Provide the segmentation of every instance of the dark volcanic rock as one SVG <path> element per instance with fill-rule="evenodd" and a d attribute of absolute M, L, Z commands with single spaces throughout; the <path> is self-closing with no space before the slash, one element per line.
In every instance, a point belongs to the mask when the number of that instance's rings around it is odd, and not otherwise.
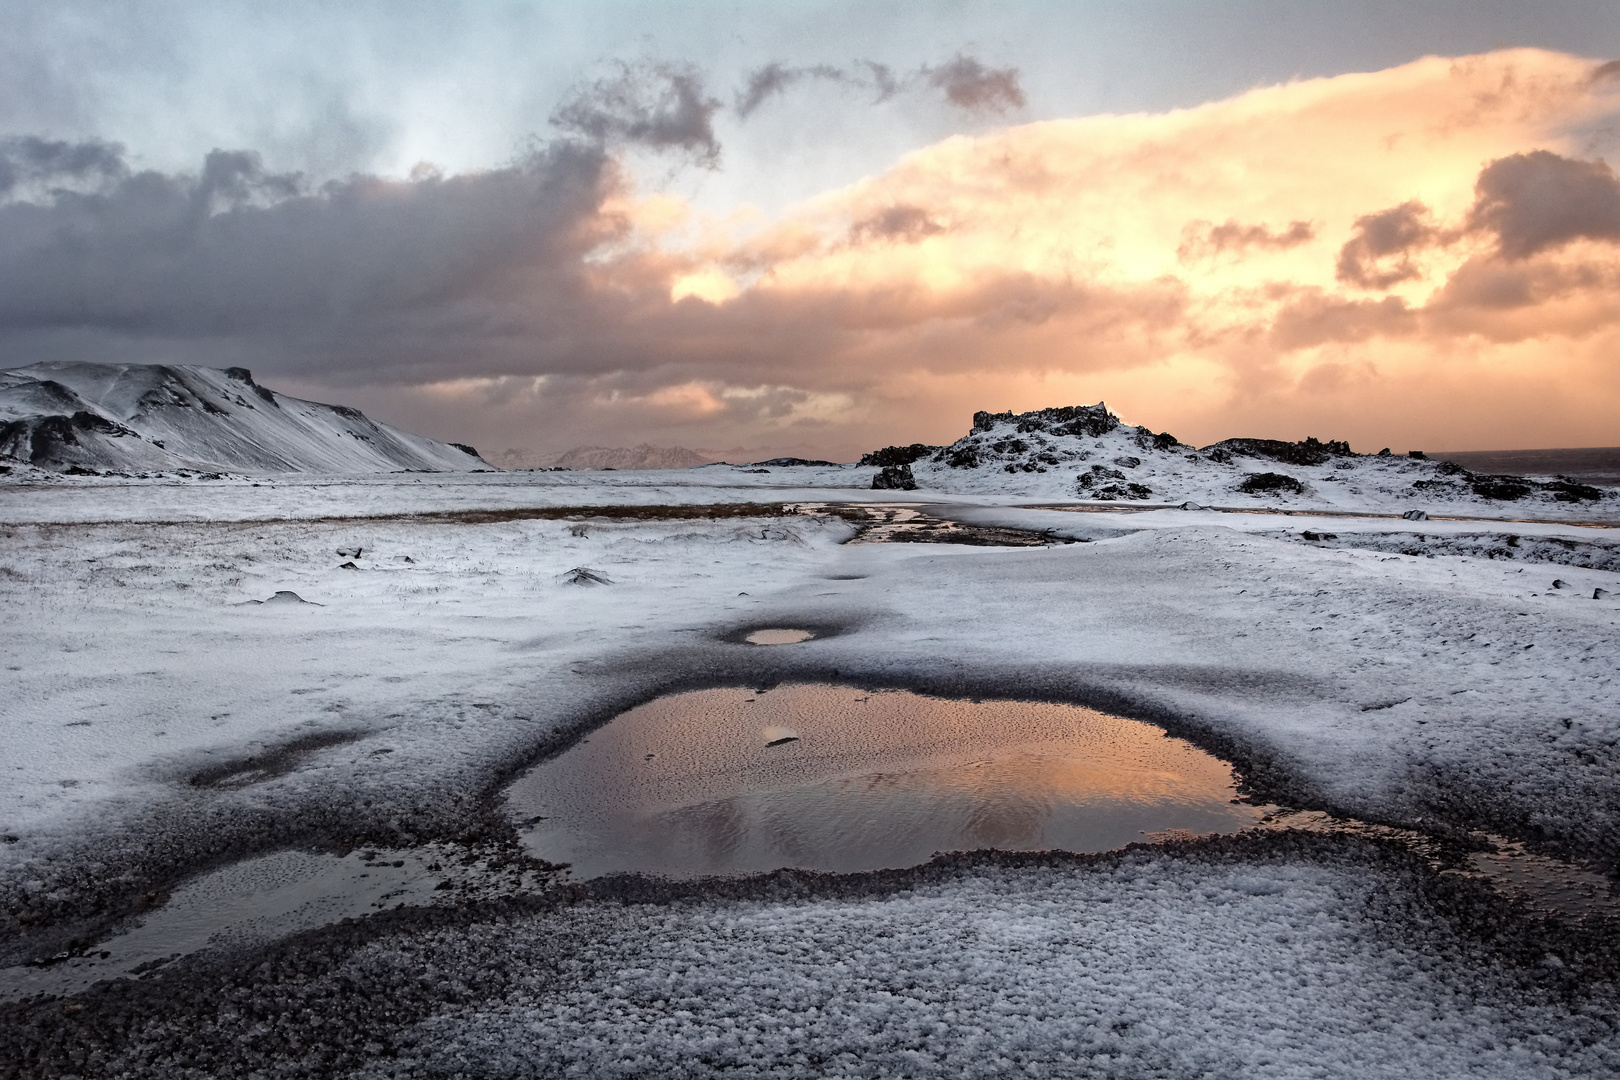
<path fill-rule="evenodd" d="M 1473 492 L 1481 498 L 1504 501 L 1516 501 L 1531 494 L 1532 489 L 1527 481 L 1522 477 L 1503 475 L 1472 476 L 1470 484 Z"/>
<path fill-rule="evenodd" d="M 1249 494 L 1260 494 L 1281 492 L 1297 494 L 1304 492 L 1304 486 L 1299 480 L 1283 474 L 1268 472 L 1248 474 L 1237 490 Z"/>
<path fill-rule="evenodd" d="M 1124 473 L 1099 465 L 1093 465 L 1089 471 L 1081 475 L 1077 481 L 1077 493 L 1084 497 L 1105 501 L 1128 500 L 1145 500 L 1153 495 L 1152 489 L 1141 483 L 1128 482 Z"/>
<path fill-rule="evenodd" d="M 779 457 L 749 464 L 758 467 L 836 467 L 838 463 L 816 459 L 806 459 L 795 457 Z"/>
<path fill-rule="evenodd" d="M 941 447 L 917 443 L 906 446 L 890 446 L 864 454 L 859 461 L 858 465 L 884 467 L 891 466 L 908 465 L 940 451 Z"/>
<path fill-rule="evenodd" d="M 1203 449 L 1214 457 L 1214 450 L 1224 450 L 1232 454 L 1266 458 L 1290 464 L 1309 466 L 1324 464 L 1333 457 L 1348 457 L 1355 456 L 1347 441 L 1335 441 L 1321 442 L 1313 436 L 1298 442 L 1289 442 L 1278 440 L 1242 438 L 1226 439 Z"/>
<path fill-rule="evenodd" d="M 1095 405 L 1058 407 L 1017 414 L 1010 411 L 1002 413 L 976 412 L 973 418 L 974 431 L 990 431 L 999 423 L 1016 423 L 1020 432 L 1041 431 L 1058 435 L 1082 435 L 1096 438 L 1121 426 L 1119 419 L 1108 411 L 1104 402 Z"/>
<path fill-rule="evenodd" d="M 1543 489 L 1553 494 L 1555 500 L 1561 502 L 1594 501 L 1602 498 L 1603 492 L 1598 488 L 1577 482 L 1566 477 L 1560 477 L 1545 485 Z"/>
<path fill-rule="evenodd" d="M 872 490 L 915 490 L 917 485 L 909 464 L 886 466 L 872 478 Z"/>

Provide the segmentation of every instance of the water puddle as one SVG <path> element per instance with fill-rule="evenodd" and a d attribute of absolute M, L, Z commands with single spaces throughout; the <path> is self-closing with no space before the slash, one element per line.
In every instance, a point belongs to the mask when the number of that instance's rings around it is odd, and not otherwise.
<path fill-rule="evenodd" d="M 1290 829 L 1381 838 L 1402 843 L 1441 873 L 1479 879 L 1541 913 L 1564 919 L 1620 918 L 1617 883 L 1597 870 L 1532 853 L 1515 841 L 1476 832 L 1461 846 L 1418 832 L 1294 809 L 1238 803 L 1231 766 L 1154 726 L 1074 706 L 1012 701 L 964 701 L 824 684 L 789 684 L 763 692 L 724 688 L 669 695 L 624 713 L 558 757 L 537 765 L 507 789 L 508 808 L 532 857 L 571 868 L 550 872 L 497 846 L 476 850 L 445 844 L 337 855 L 281 851 L 210 871 L 177 888 L 166 903 L 107 941 L 30 966 L 0 969 L 0 1000 L 76 992 L 105 979 L 149 975 L 180 956 L 212 947 L 247 945 L 395 907 L 437 905 L 544 890 L 561 880 L 632 871 L 684 877 L 769 871 L 786 866 L 842 872 L 917 865 L 941 851 L 978 849 L 1108 851 L 1129 845 L 1256 829 Z M 807 640 L 813 632 L 765 627 L 760 645 Z"/>
<path fill-rule="evenodd" d="M 178 957 L 214 946 L 239 946 L 274 940 L 298 932 L 395 907 L 452 903 L 543 888 L 548 876 L 531 868 L 452 846 L 432 844 L 405 850 L 365 850 L 344 856 L 286 850 L 239 862 L 202 875 L 177 888 L 164 905 L 142 916 L 133 928 L 96 945 L 30 965 L 0 969 L 0 1001 L 44 993 L 69 994 L 109 978 L 141 976 L 160 969 Z"/>
<path fill-rule="evenodd" d="M 764 646 L 795 644 L 814 639 L 816 634 L 810 630 L 790 628 L 762 628 L 747 634 L 742 640 L 748 644 Z"/>
<path fill-rule="evenodd" d="M 1260 826 L 1267 829 L 1288 829 L 1337 835 L 1354 835 L 1397 841 L 1425 859 L 1437 872 L 1485 881 L 1502 896 L 1522 901 L 1533 911 L 1563 919 L 1620 918 L 1620 883 L 1597 870 L 1530 851 L 1524 843 L 1490 833 L 1469 833 L 1469 851 L 1414 830 L 1374 824 L 1320 812 L 1273 807 Z"/>
<path fill-rule="evenodd" d="M 857 526 L 859 532 L 846 543 L 857 545 L 879 543 L 936 543 L 984 546 L 1039 547 L 1074 542 L 1045 532 L 996 526 L 969 525 L 937 516 L 914 504 L 850 503 L 801 503 L 790 507 L 794 513 L 835 515 Z"/>
<path fill-rule="evenodd" d="M 681 877 L 766 871 L 786 866 L 842 872 L 919 864 L 939 851 L 976 849 L 1106 851 L 1154 837 L 1235 832 L 1259 823 L 1267 809 L 1238 803 L 1231 766 L 1154 726 L 1072 706 L 1010 701 L 954 701 L 897 691 L 869 692 L 845 686 L 793 683 L 762 694 L 736 688 L 668 695 L 626 713 L 558 757 L 540 764 L 508 789 L 509 807 L 533 856 L 569 865 L 577 878 L 630 870 Z"/>

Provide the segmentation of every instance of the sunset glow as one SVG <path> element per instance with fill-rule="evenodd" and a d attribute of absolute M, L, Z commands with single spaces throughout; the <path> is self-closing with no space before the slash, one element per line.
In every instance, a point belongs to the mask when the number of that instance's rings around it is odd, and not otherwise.
<path fill-rule="evenodd" d="M 1620 316 L 1620 183 L 1594 153 L 1620 108 L 1620 78 L 1591 60 L 1528 49 L 1458 59 L 1428 58 L 1387 71 L 1295 82 L 1176 112 L 1047 121 L 950 139 L 906 156 L 885 173 L 810 200 L 721 248 L 711 240 L 671 287 L 672 301 L 695 296 L 715 309 L 702 317 L 703 333 L 741 336 L 767 320 L 817 325 L 819 342 L 794 347 L 793 382 L 804 389 L 838 386 L 884 402 L 914 402 L 898 438 L 944 439 L 977 407 L 1024 409 L 1103 397 L 1122 412 L 1207 442 L 1234 432 L 1446 447 L 1620 442 L 1614 357 Z M 1586 203 L 1557 204 L 1582 176 L 1593 192 Z M 1508 229 L 1541 230 L 1512 248 Z M 1492 178 L 1505 185 L 1495 205 L 1487 200 Z"/>

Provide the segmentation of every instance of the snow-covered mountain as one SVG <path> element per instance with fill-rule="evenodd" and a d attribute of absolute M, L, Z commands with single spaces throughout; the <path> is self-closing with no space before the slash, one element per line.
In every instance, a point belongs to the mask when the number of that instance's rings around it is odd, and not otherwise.
<path fill-rule="evenodd" d="M 372 473 L 404 470 L 463 471 L 489 467 L 471 447 L 440 442 L 377 423 L 355 409 L 295 399 L 262 387 L 245 368 L 51 362 L 0 371 L 0 455 L 50 469 L 86 469 L 130 472 L 184 469 L 247 473 Z"/>
<path fill-rule="evenodd" d="M 1354 510 L 1455 505 L 1603 504 L 1611 509 L 1620 494 L 1566 478 L 1538 478 L 1475 473 L 1451 462 L 1389 453 L 1357 454 L 1346 442 L 1309 439 L 1295 442 L 1237 437 L 1197 449 L 1171 435 L 1124 423 L 1100 403 L 1021 413 L 975 413 L 971 432 L 949 446 L 892 446 L 864 455 L 861 465 L 881 466 L 874 487 L 916 487 L 962 493 L 1015 494 L 1066 500 L 1243 506 L 1279 505 Z"/>

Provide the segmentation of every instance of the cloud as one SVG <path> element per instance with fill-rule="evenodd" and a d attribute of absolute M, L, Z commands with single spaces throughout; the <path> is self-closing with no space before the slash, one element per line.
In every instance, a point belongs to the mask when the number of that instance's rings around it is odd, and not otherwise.
<path fill-rule="evenodd" d="M 37 195 L 61 188 L 96 188 L 125 177 L 128 171 L 122 147 L 117 144 L 94 140 L 71 142 L 45 139 L 35 136 L 13 136 L 0 139 L 0 199 L 30 192 Z"/>
<path fill-rule="evenodd" d="M 779 62 L 772 62 L 750 73 L 747 78 L 745 87 L 735 97 L 735 109 L 739 116 L 747 118 L 769 99 L 783 93 L 793 85 L 808 80 L 819 80 L 840 83 L 856 82 L 847 71 L 831 65 L 817 65 L 791 68 Z"/>
<path fill-rule="evenodd" d="M 1429 208 L 1414 200 L 1392 208 L 1359 217 L 1355 222 L 1354 235 L 1340 250 L 1336 270 L 1337 280 L 1365 289 L 1386 289 L 1395 284 L 1421 276 L 1422 271 L 1412 263 L 1412 251 L 1428 246 L 1439 238 L 1440 232 L 1432 223 Z"/>
<path fill-rule="evenodd" d="M 1590 60 L 1524 49 L 1261 88 L 1193 109 L 1012 124 L 922 147 L 880 173 L 798 204 L 778 216 L 703 213 L 673 196 L 637 192 L 622 157 L 636 147 L 713 163 L 715 103 L 691 69 L 643 64 L 582 88 L 556 111 L 560 136 L 500 169 L 394 178 L 360 175 L 325 184 L 271 171 L 247 151 L 216 152 L 185 174 L 135 170 L 108 144 L 2 144 L 19 194 L 0 204 L 0 353 L 14 364 L 55 357 L 245 364 L 276 386 L 361 406 L 429 434 L 495 447 L 630 443 L 755 447 L 840 458 L 880 444 L 954 438 L 973 411 L 1106 399 L 1127 416 L 1202 442 L 1235 434 L 1349 437 L 1359 445 L 1402 444 L 1398 424 L 1443 426 L 1454 446 L 1500 438 L 1614 442 L 1620 406 L 1620 256 L 1603 217 L 1613 175 L 1579 142 L 1616 121 L 1613 93 L 1592 83 Z M 779 67 L 744 87 L 755 107 L 818 69 Z M 916 76 L 848 66 L 864 90 L 897 86 L 946 93 Z"/>
<path fill-rule="evenodd" d="M 1316 228 L 1311 222 L 1300 220 L 1290 222 L 1286 228 L 1275 230 L 1265 224 L 1243 225 L 1235 219 L 1229 219 L 1219 226 L 1207 221 L 1192 221 L 1183 227 L 1181 244 L 1177 247 L 1177 257 L 1184 262 L 1215 257 L 1226 252 L 1241 253 L 1248 249 L 1285 250 L 1313 240 L 1316 236 Z"/>
<path fill-rule="evenodd" d="M 931 86 L 942 90 L 950 103 L 967 111 L 1003 113 L 1022 108 L 1027 102 L 1020 84 L 1018 70 L 1012 67 L 991 69 L 972 57 L 959 54 L 942 65 L 923 69 L 923 76 Z"/>
<path fill-rule="evenodd" d="M 908 242 L 915 242 L 928 236 L 944 233 L 946 229 L 932 218 L 922 207 L 901 205 L 888 207 L 853 224 L 850 229 L 850 239 L 855 242 L 870 240 Z"/>
<path fill-rule="evenodd" d="M 940 65 L 926 65 L 898 76 L 890 66 L 869 60 L 858 60 L 845 67 L 831 65 L 791 66 L 775 61 L 750 72 L 735 99 L 736 113 L 746 119 L 773 97 L 784 93 L 793 86 L 810 80 L 871 89 L 874 103 L 883 103 L 903 92 L 922 86 L 941 91 L 947 104 L 971 113 L 1002 114 L 1025 107 L 1026 99 L 1016 67 L 990 68 L 971 56 L 960 53 Z"/>
<path fill-rule="evenodd" d="M 102 359 L 172 358 L 201 363 L 225 355 L 268 361 L 281 370 L 327 371 L 338 377 L 408 377 L 410 370 L 476 351 L 490 361 L 524 349 L 549 320 L 578 323 L 577 301 L 592 292 L 581 257 L 621 226 L 601 209 L 618 182 L 612 161 L 599 146 L 563 140 L 505 169 L 411 182 L 359 176 L 306 191 L 295 177 L 266 173 L 254 154 L 215 151 L 195 175 L 132 172 L 94 192 L 59 191 L 48 202 L 0 204 L 0 339 L 9 355 L 78 356 L 88 352 Z M 610 302 L 600 299 L 585 310 L 602 311 Z"/>
<path fill-rule="evenodd" d="M 1480 173 L 1476 186 L 1477 199 L 1468 217 L 1470 228 L 1495 233 L 1501 255 L 1508 260 L 1521 260 L 1577 239 L 1620 241 L 1620 179 L 1604 161 L 1577 161 L 1542 149 L 1494 160 Z"/>
<path fill-rule="evenodd" d="M 1361 343 L 1376 337 L 1392 337 L 1412 334 L 1418 330 L 1418 319 L 1400 297 L 1385 297 L 1380 300 L 1350 299 L 1335 296 L 1316 290 L 1309 290 L 1279 309 L 1273 319 L 1270 331 L 1271 341 L 1284 350 L 1297 350 L 1329 343 Z"/>
<path fill-rule="evenodd" d="M 692 154 L 698 162 L 710 168 L 718 166 L 721 148 L 712 126 L 712 117 L 721 107 L 720 100 L 707 96 L 701 74 L 692 65 L 652 62 L 633 64 L 620 63 L 618 73 L 578 89 L 552 113 L 551 122 L 560 129 L 581 135 L 604 145 L 630 143 L 658 150 L 681 150 Z"/>

